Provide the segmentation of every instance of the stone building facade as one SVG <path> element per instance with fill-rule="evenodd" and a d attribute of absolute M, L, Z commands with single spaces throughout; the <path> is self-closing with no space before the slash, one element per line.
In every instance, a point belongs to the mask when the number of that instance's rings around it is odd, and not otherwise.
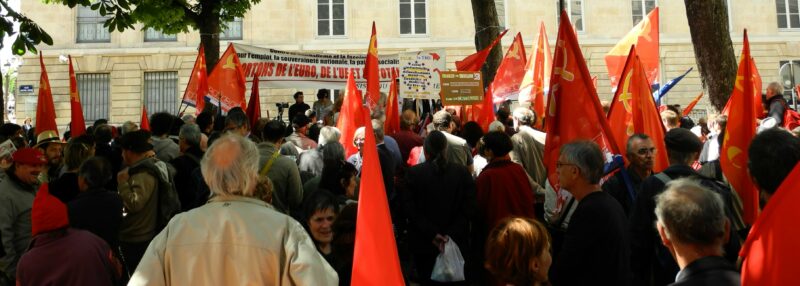
<path fill-rule="evenodd" d="M 38 23 L 53 36 L 54 46 L 41 46 L 52 87 L 58 124 L 63 130 L 69 122 L 68 66 L 59 56 L 72 55 L 88 123 L 97 118 L 107 118 L 116 125 L 128 120 L 138 122 L 142 104 L 147 104 L 149 111 L 176 111 L 191 72 L 200 38 L 198 30 L 172 36 L 141 29 L 107 33 L 98 22 L 103 20 L 96 12 L 36 1 L 21 1 L 21 11 Z M 475 51 L 474 40 L 475 31 L 470 1 L 464 0 L 271 0 L 258 3 L 242 18 L 231 23 L 220 45 L 223 50 L 229 41 L 289 51 L 320 51 L 346 53 L 364 53 L 368 44 L 371 22 L 376 21 L 380 54 L 440 48 L 447 49 L 447 67 L 454 70 L 454 62 Z M 605 55 L 653 6 L 660 6 L 661 83 L 673 78 L 696 65 L 683 1 L 651 0 L 566 0 L 566 5 L 576 28 L 591 74 L 598 76 L 598 89 L 601 99 L 610 100 L 612 95 L 604 60 Z M 743 28 L 749 30 L 752 52 L 765 83 L 779 80 L 779 68 L 782 62 L 800 60 L 800 19 L 797 0 L 728 0 L 731 35 L 736 53 L 740 52 Z M 539 22 L 545 23 L 552 48 L 556 40 L 558 0 L 496 0 L 501 24 L 509 29 L 511 35 L 521 32 L 529 53 L 537 34 Z M 33 92 L 17 92 L 16 109 L 18 121 L 35 116 L 36 94 L 40 70 L 37 57 L 27 54 L 19 73 L 18 86 L 33 85 Z M 703 89 L 696 69 L 671 91 L 665 102 L 685 105 Z M 263 114 L 268 110 L 275 115 L 275 102 L 290 102 L 295 90 L 271 89 L 262 84 L 261 99 Z M 695 109 L 702 111 L 709 107 L 705 99 Z M 314 90 L 305 90 L 307 102 L 312 101 Z M 506 36 L 502 45 L 507 48 L 514 36 Z"/>

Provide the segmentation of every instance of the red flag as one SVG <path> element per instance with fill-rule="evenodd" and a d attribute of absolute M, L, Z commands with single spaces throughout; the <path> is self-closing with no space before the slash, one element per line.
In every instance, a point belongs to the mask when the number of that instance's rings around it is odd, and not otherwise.
<path fill-rule="evenodd" d="M 375 21 L 372 22 L 372 33 L 370 39 L 367 56 L 366 57 L 364 71 L 364 76 L 366 80 L 366 95 L 367 101 L 370 107 L 373 107 L 377 105 L 380 99 L 380 83 L 379 70 L 378 57 L 377 42 Z"/>
<path fill-rule="evenodd" d="M 389 94 L 387 99 L 386 114 L 385 112 L 386 118 L 384 129 L 385 134 L 389 135 L 394 134 L 400 131 L 400 119 L 398 97 L 397 76 L 393 73 Z"/>
<path fill-rule="evenodd" d="M 150 131 L 150 127 L 148 117 L 147 110 L 143 103 L 142 108 L 140 123 L 140 129 L 143 130 Z"/>
<path fill-rule="evenodd" d="M 251 132 L 256 132 L 255 129 L 258 121 L 261 117 L 261 111 L 259 91 L 259 76 L 260 75 L 256 74 L 253 79 L 251 95 L 247 107 L 246 114 L 250 122 Z"/>
<path fill-rule="evenodd" d="M 183 102 L 196 108 L 196 114 L 199 114 L 204 109 L 205 103 L 205 96 L 209 93 L 208 82 L 208 77 L 205 59 L 204 47 L 201 43 L 198 53 L 191 75 L 183 96 Z"/>
<path fill-rule="evenodd" d="M 543 129 L 543 120 L 545 113 L 545 95 L 549 87 L 550 73 L 552 69 L 552 56 L 550 50 L 545 27 L 543 22 L 541 22 L 539 32 L 537 44 L 534 48 L 535 52 L 531 54 L 527 64 L 527 70 L 520 87 L 520 92 L 519 99 L 520 103 L 531 102 L 537 118 L 535 127 L 540 130 Z"/>
<path fill-rule="evenodd" d="M 363 149 L 363 162 L 359 198 L 351 285 L 405 285 L 400 266 L 383 178 L 377 151 L 376 142 L 371 124 L 365 124 L 365 140 Z M 370 122 L 369 112 L 363 112 L 361 117 L 364 122 Z"/>
<path fill-rule="evenodd" d="M 727 129 L 720 153 L 720 163 L 723 172 L 728 179 L 732 188 L 736 190 L 742 200 L 744 211 L 743 215 L 744 221 L 748 224 L 754 223 L 758 215 L 759 207 L 759 197 L 758 192 L 747 170 L 747 163 L 749 159 L 747 151 L 751 141 L 756 133 L 756 118 L 753 110 L 755 89 L 752 74 L 752 67 L 748 37 L 745 29 L 744 38 L 744 46 L 740 60 L 734 89 L 728 103 L 730 106 Z"/>
<path fill-rule="evenodd" d="M 703 96 L 704 94 L 702 91 L 695 99 L 691 101 L 689 105 L 683 110 L 682 115 L 683 116 L 685 117 L 689 115 L 693 109 Z"/>
<path fill-rule="evenodd" d="M 480 71 L 484 64 L 489 54 L 494 47 L 502 38 L 508 30 L 505 30 L 498 35 L 498 36 L 490 45 L 482 50 L 468 56 L 460 61 L 456 61 L 456 69 L 459 71 Z"/>
<path fill-rule="evenodd" d="M 242 68 L 241 63 L 237 55 L 232 43 L 231 43 L 221 57 L 220 60 L 209 76 L 208 83 L 211 102 L 216 102 L 223 111 L 227 111 L 234 107 L 246 108 L 245 103 L 245 98 L 244 94 L 246 89 L 244 72 Z M 218 101 L 222 101 L 221 105 Z"/>
<path fill-rule="evenodd" d="M 621 74 L 622 79 L 611 104 L 608 116 L 608 122 L 616 143 L 620 142 L 619 147 L 621 154 L 626 154 L 627 141 L 630 136 L 637 133 L 643 133 L 651 137 L 657 151 L 654 155 L 653 173 L 660 172 L 669 166 L 669 161 L 664 139 L 665 132 L 660 115 L 656 107 L 649 84 L 640 61 L 636 53 L 637 49 L 633 45 L 630 50 L 630 54 Z"/>
<path fill-rule="evenodd" d="M 660 69 L 659 66 L 659 8 L 656 7 L 644 18 L 621 40 L 606 54 L 605 59 L 612 87 L 617 87 L 619 83 L 620 75 L 625 63 L 629 50 L 632 45 L 636 45 L 637 49 L 649 83 L 653 83 L 658 82 Z"/>
<path fill-rule="evenodd" d="M 741 270 L 741 279 L 742 285 L 800 285 L 800 271 L 796 271 L 800 265 L 797 260 L 800 255 L 800 243 L 797 243 L 797 239 L 800 235 L 800 229 L 795 224 L 793 218 L 800 217 L 800 208 L 797 207 L 800 202 L 800 165 L 799 163 L 785 179 L 773 195 L 754 224 L 741 251 L 739 256 L 743 258 L 743 262 Z"/>
<path fill-rule="evenodd" d="M 561 11 L 560 22 L 556 50 L 553 63 L 553 69 L 547 107 L 546 124 L 547 137 L 544 151 L 549 183 L 555 191 L 559 191 L 558 177 L 556 173 L 556 164 L 561 146 L 575 140 L 591 140 L 598 144 L 600 148 L 606 155 L 619 153 L 616 142 L 612 135 L 595 89 L 591 81 L 591 77 L 578 43 L 576 35 L 566 12 Z"/>
<path fill-rule="evenodd" d="M 86 126 L 83 114 L 79 92 L 78 91 L 76 78 L 71 58 L 71 56 L 68 56 L 69 62 L 70 91 L 71 118 L 70 127 L 71 137 L 78 137 L 86 132 Z"/>
<path fill-rule="evenodd" d="M 360 127 L 364 126 L 365 122 L 363 119 L 363 107 L 362 98 L 358 91 L 352 70 L 350 70 L 348 77 L 347 84 L 345 89 L 343 103 L 341 108 L 336 126 L 341 132 L 340 142 L 345 148 L 346 158 L 359 151 L 353 144 L 353 139 L 355 131 Z"/>
<path fill-rule="evenodd" d="M 751 67 L 753 75 L 752 80 L 753 78 L 754 89 L 755 93 L 754 94 L 754 104 L 753 106 L 756 118 L 763 118 L 766 116 L 764 108 L 761 103 L 762 91 L 762 80 L 759 72 L 756 66 L 755 61 L 751 59 Z"/>
<path fill-rule="evenodd" d="M 494 105 L 492 101 L 493 97 L 491 88 L 486 91 L 482 103 L 478 104 L 473 104 L 471 110 L 473 118 L 482 128 L 484 132 L 489 132 L 489 125 L 495 120 Z"/>
<path fill-rule="evenodd" d="M 50 138 L 54 137 L 58 139 L 59 135 L 55 119 L 55 111 L 51 89 L 46 69 L 43 61 L 42 52 L 39 53 L 40 59 L 40 64 L 41 68 L 40 81 L 37 102 L 35 130 L 37 137 L 43 134 L 42 138 Z"/>
<path fill-rule="evenodd" d="M 492 90 L 493 98 L 493 103 L 501 103 L 509 99 L 517 99 L 520 85 L 525 74 L 526 59 L 527 59 L 521 33 L 517 33 L 512 43 L 498 68 L 496 75 L 489 88 Z"/>

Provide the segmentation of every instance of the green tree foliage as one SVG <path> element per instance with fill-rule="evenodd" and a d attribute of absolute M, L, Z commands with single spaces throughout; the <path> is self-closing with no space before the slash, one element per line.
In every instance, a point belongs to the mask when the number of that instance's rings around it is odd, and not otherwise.
<path fill-rule="evenodd" d="M 16 55 L 22 55 L 29 51 L 34 53 L 37 51 L 36 46 L 41 43 L 52 45 L 53 41 L 50 35 L 29 18 L 19 13 L 10 7 L 7 0 L 0 0 L 0 49 L 4 48 L 4 41 L 6 37 L 17 36 L 16 40 L 12 43 L 12 52 Z M 20 23 L 19 32 L 14 31 L 14 22 Z"/>

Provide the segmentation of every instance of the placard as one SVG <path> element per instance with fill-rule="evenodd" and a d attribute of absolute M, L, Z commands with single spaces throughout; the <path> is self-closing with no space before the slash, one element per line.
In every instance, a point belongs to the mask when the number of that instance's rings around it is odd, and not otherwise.
<path fill-rule="evenodd" d="M 469 105 L 482 102 L 484 96 L 484 92 L 482 79 L 482 75 L 480 71 L 474 72 L 462 71 L 443 71 L 441 74 L 441 97 L 443 105 Z"/>

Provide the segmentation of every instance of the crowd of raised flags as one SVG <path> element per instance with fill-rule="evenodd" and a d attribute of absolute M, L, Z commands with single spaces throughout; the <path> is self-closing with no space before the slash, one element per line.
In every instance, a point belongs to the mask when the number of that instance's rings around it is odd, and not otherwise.
<path fill-rule="evenodd" d="M 660 98 L 687 73 L 659 87 L 659 18 L 657 7 L 612 49 L 605 58 L 614 94 L 608 113 L 604 112 L 596 88 L 595 78 L 590 74 L 573 28 L 566 13 L 561 14 L 553 55 L 542 23 L 532 54 L 526 55 L 521 34 L 516 35 L 481 103 L 460 107 L 459 112 L 464 121 L 476 121 L 485 132 L 495 119 L 496 104 L 514 100 L 536 112 L 537 128 L 547 133 L 544 152 L 544 166 L 547 170 L 548 192 L 556 192 L 558 211 L 570 195 L 560 188 L 556 171 L 561 146 L 577 140 L 590 140 L 599 146 L 609 163 L 627 152 L 625 143 L 632 134 L 648 134 L 657 148 L 653 173 L 657 173 L 669 167 L 663 122 L 659 108 Z M 746 30 L 736 84 L 723 113 L 728 116 L 727 132 L 721 144 L 720 161 L 722 171 L 742 202 L 744 222 L 753 226 L 740 256 L 744 257 L 741 273 L 744 285 L 789 285 L 800 282 L 792 261 L 800 252 L 800 245 L 790 240 L 798 235 L 797 228 L 783 222 L 799 215 L 794 205 L 800 202 L 796 189 L 800 184 L 800 165 L 794 169 L 765 209 L 759 206 L 759 192 L 748 172 L 748 150 L 757 130 L 757 118 L 764 116 L 761 104 L 761 80 L 750 52 Z M 336 126 L 341 133 L 340 142 L 347 158 L 360 151 L 352 142 L 358 128 L 365 128 L 362 166 L 351 285 L 401 285 L 405 282 L 383 179 L 371 119 L 372 110 L 379 109 L 378 47 L 376 30 L 373 22 L 364 71 L 367 82 L 365 91 L 357 89 L 352 71 L 348 77 Z M 237 106 L 245 110 L 253 129 L 262 117 L 260 108 L 258 74 L 254 78 L 249 102 L 245 102 L 245 77 L 232 44 L 227 49 L 214 69 L 207 73 L 204 50 L 201 46 L 182 102 L 196 108 L 199 115 L 207 103 L 215 105 L 225 112 Z M 58 133 L 52 96 L 46 70 L 40 53 L 41 75 L 35 127 L 37 133 Z M 73 138 L 87 132 L 71 59 L 69 63 L 71 116 L 70 131 Z M 400 101 L 394 77 L 386 102 L 384 132 L 389 135 L 400 131 Z M 456 62 L 458 71 L 479 71 L 491 51 L 505 34 L 506 29 L 485 49 Z M 150 130 L 147 113 L 143 105 L 140 125 L 143 130 Z M 682 116 L 686 116 L 703 97 L 701 92 L 684 110 Z"/>

